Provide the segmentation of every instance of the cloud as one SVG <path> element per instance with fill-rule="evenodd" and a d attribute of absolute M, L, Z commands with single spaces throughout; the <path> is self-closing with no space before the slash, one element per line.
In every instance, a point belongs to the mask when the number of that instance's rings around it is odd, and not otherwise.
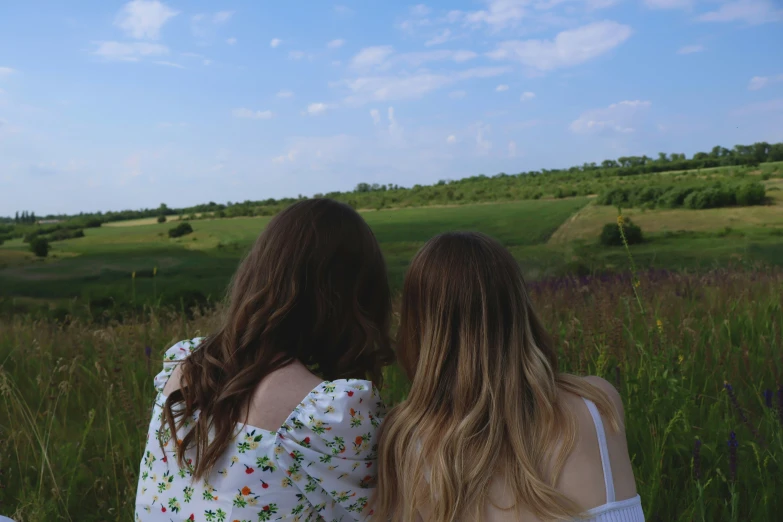
<path fill-rule="evenodd" d="M 275 48 L 279 46 L 282 42 L 283 41 L 277 38 L 273 38 L 270 42 L 270 46 L 273 48 Z"/>
<path fill-rule="evenodd" d="M 458 91 L 453 91 L 449 93 L 449 97 L 452 99 L 460 99 L 464 98 L 467 94 L 466 91 L 462 90 L 456 90 Z"/>
<path fill-rule="evenodd" d="M 508 147 L 508 156 L 514 158 L 512 157 L 516 157 L 517 152 L 517 148 L 516 144 L 513 140 L 509 142 Z"/>
<path fill-rule="evenodd" d="M 380 122 L 380 115 L 378 110 L 377 109 L 374 109 L 370 110 L 370 115 L 373 121 L 374 125 L 378 125 Z"/>
<path fill-rule="evenodd" d="M 214 14 L 212 18 L 213 22 L 217 24 L 221 24 L 226 22 L 233 16 L 234 12 L 232 11 L 221 11 Z"/>
<path fill-rule="evenodd" d="M 154 40 L 159 38 L 161 29 L 166 22 L 175 16 L 179 14 L 179 12 L 168 7 L 158 0 L 132 0 L 124 5 L 122 9 L 115 19 L 115 24 L 122 29 L 130 36 L 137 39 L 150 39 Z"/>
<path fill-rule="evenodd" d="M 484 24 L 496 30 L 502 29 L 511 26 L 517 25 L 527 14 L 526 6 L 531 3 L 527 0 L 488 0 L 488 9 L 471 12 L 464 15 L 464 22 L 470 25 L 480 25 Z"/>
<path fill-rule="evenodd" d="M 449 135 L 446 140 L 448 144 L 453 144 L 457 142 L 457 139 L 455 135 Z"/>
<path fill-rule="evenodd" d="M 783 98 L 780 98 L 752 104 L 741 107 L 731 112 L 732 116 L 744 116 L 759 113 L 765 113 L 779 111 L 783 111 Z"/>
<path fill-rule="evenodd" d="M 654 9 L 687 9 L 693 6 L 694 0 L 644 0 L 645 5 L 649 8 Z"/>
<path fill-rule="evenodd" d="M 299 60 L 305 57 L 305 53 L 303 51 L 294 50 L 290 51 L 289 51 L 288 55 L 289 59 L 298 60 Z"/>
<path fill-rule="evenodd" d="M 519 62 L 529 67 L 543 71 L 547 71 L 577 65 L 593 59 L 609 51 L 629 38 L 632 32 L 629 26 L 610 21 L 603 21 L 589 24 L 570 30 L 563 31 L 557 34 L 554 40 L 541 40 L 509 41 L 501 42 L 495 50 L 488 53 L 489 57 L 496 60 L 507 60 Z"/>
<path fill-rule="evenodd" d="M 131 43 L 111 41 L 105 41 L 101 42 L 93 42 L 97 45 L 97 49 L 91 53 L 110 61 L 137 61 L 142 57 L 167 55 L 169 51 L 168 47 L 158 44 L 143 42 L 131 42 Z"/>
<path fill-rule="evenodd" d="M 750 79 L 748 86 L 748 90 L 758 90 L 763 88 L 771 84 L 783 82 L 783 73 L 775 76 L 769 77 L 763 77 L 757 76 Z"/>
<path fill-rule="evenodd" d="M 649 101 L 633 100 L 635 101 L 622 101 L 604 108 L 591 110 L 584 113 L 576 120 L 570 124 L 570 131 L 579 134 L 592 134 L 604 132 L 623 133 L 631 133 L 635 131 L 634 124 L 640 114 L 652 105 Z"/>
<path fill-rule="evenodd" d="M 499 84 L 495 89 L 496 92 L 503 92 L 508 90 L 509 88 L 509 86 L 505 84 Z"/>
<path fill-rule="evenodd" d="M 186 68 L 180 64 L 174 62 L 166 61 L 154 61 L 153 63 L 160 65 L 176 68 L 182 69 Z"/>
<path fill-rule="evenodd" d="M 332 106 L 324 103 L 318 102 L 309 104 L 306 110 L 306 114 L 313 116 L 319 115 L 324 113 L 328 109 Z"/>
<path fill-rule="evenodd" d="M 387 110 L 387 117 L 389 122 L 388 129 L 390 136 L 397 138 L 401 137 L 402 128 L 398 124 L 395 118 L 394 108 L 390 106 Z"/>
<path fill-rule="evenodd" d="M 281 90 L 275 95 L 279 98 L 290 98 L 294 96 L 293 92 L 289 90 Z"/>
<path fill-rule="evenodd" d="M 250 109 L 244 108 L 238 108 L 232 110 L 232 114 L 235 118 L 244 119 L 253 119 L 264 120 L 271 119 L 273 115 L 271 111 L 268 110 L 264 111 L 254 111 Z"/>
<path fill-rule="evenodd" d="M 520 101 L 524 102 L 532 99 L 535 98 L 535 93 L 527 91 L 525 93 L 524 91 L 520 97 Z"/>
<path fill-rule="evenodd" d="M 430 39 L 425 42 L 425 46 L 430 46 L 439 45 L 444 43 L 451 39 L 451 31 L 448 29 L 444 29 L 440 34 Z"/>
<path fill-rule="evenodd" d="M 479 154 L 487 154 L 492 147 L 492 143 L 485 138 L 485 135 L 490 131 L 490 125 L 485 125 L 479 124 L 477 128 L 476 137 L 476 149 Z"/>
<path fill-rule="evenodd" d="M 388 57 L 394 53 L 393 47 L 388 45 L 382 46 L 375 46 L 362 49 L 354 56 L 351 63 L 354 68 L 367 68 L 383 64 Z"/>
<path fill-rule="evenodd" d="M 757 25 L 772 22 L 777 22 L 783 20 L 783 10 L 776 7 L 772 0 L 735 0 L 722 5 L 717 10 L 702 14 L 697 19 L 704 22 L 744 22 L 749 25 Z"/>
<path fill-rule="evenodd" d="M 235 45 L 237 42 L 237 38 L 233 37 L 226 39 L 226 43 L 230 45 Z"/>
<path fill-rule="evenodd" d="M 689 45 L 681 47 L 677 52 L 677 54 L 690 54 L 702 52 L 706 49 L 703 45 L 695 44 L 697 45 Z"/>
<path fill-rule="evenodd" d="M 414 6 L 410 8 L 411 15 L 418 17 L 423 17 L 428 15 L 432 11 L 429 7 L 423 4 L 419 4 Z"/>
<path fill-rule="evenodd" d="M 349 105 L 360 105 L 373 101 L 386 101 L 412 99 L 419 98 L 428 93 L 461 81 L 474 78 L 488 78 L 498 76 L 509 72 L 510 68 L 506 67 L 485 67 L 463 70 L 465 71 L 438 74 L 425 72 L 410 75 L 361 77 L 345 81 L 338 84 L 346 87 L 351 92 L 345 101 Z"/>
<path fill-rule="evenodd" d="M 7 76 L 8 76 L 15 73 L 16 71 L 12 68 L 8 67 L 0 66 L 0 77 Z"/>
<path fill-rule="evenodd" d="M 335 39 L 329 42 L 328 42 L 327 46 L 328 48 L 333 49 L 339 48 L 343 46 L 345 42 L 345 40 L 341 39 Z"/>
<path fill-rule="evenodd" d="M 287 154 L 279 156 L 273 158 L 273 162 L 278 163 L 293 162 L 299 152 L 295 149 L 291 149 Z"/>
<path fill-rule="evenodd" d="M 202 40 L 212 40 L 216 35 L 217 27 L 224 24 L 230 20 L 234 13 L 233 11 L 222 11 L 211 14 L 206 14 L 202 13 L 191 16 L 191 30 L 194 36 Z M 237 39 L 233 39 L 235 44 Z"/>

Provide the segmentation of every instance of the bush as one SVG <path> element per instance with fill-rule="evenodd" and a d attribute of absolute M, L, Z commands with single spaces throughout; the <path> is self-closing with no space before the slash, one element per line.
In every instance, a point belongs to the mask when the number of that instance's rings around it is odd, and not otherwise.
<path fill-rule="evenodd" d="M 175 227 L 169 230 L 168 234 L 170 238 L 175 238 L 184 236 L 193 232 L 192 226 L 187 222 L 182 222 Z"/>
<path fill-rule="evenodd" d="M 165 223 L 167 220 L 167 219 L 165 215 L 161 215 L 157 217 L 157 222 L 163 224 L 161 223 Z"/>
<path fill-rule="evenodd" d="M 48 240 L 42 237 L 34 237 L 30 242 L 30 250 L 38 257 L 46 257 L 50 250 L 50 245 Z"/>
<path fill-rule="evenodd" d="M 70 229 L 62 228 L 53 232 L 46 237 L 49 241 L 58 241 L 77 238 L 84 237 L 84 233 L 82 229 Z"/>
<path fill-rule="evenodd" d="M 600 243 L 605 246 L 619 246 L 623 245 L 623 241 L 619 226 L 616 222 L 604 225 L 600 238 Z M 630 245 L 643 242 L 643 235 L 640 227 L 627 218 L 623 219 L 623 231 L 625 235 L 627 243 Z"/>
<path fill-rule="evenodd" d="M 758 182 L 752 182 L 750 183 L 744 184 L 739 187 L 736 193 L 736 202 L 738 205 L 745 206 L 760 205 L 764 203 L 766 196 L 765 186 Z"/>
<path fill-rule="evenodd" d="M 90 218 L 85 221 L 84 227 L 87 228 L 97 228 L 101 227 L 102 223 L 101 219 L 95 218 Z"/>

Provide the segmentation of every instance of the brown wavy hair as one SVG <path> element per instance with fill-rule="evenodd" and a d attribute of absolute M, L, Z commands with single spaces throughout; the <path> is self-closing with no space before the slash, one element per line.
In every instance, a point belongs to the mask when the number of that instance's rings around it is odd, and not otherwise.
<path fill-rule="evenodd" d="M 206 339 L 181 365 L 181 386 L 165 400 L 160 438 L 163 446 L 163 431 L 174 433 L 199 409 L 199 418 L 177 446 L 176 451 L 178 465 L 184 468 L 185 452 L 195 447 L 195 455 L 190 468 L 195 479 L 207 476 L 233 439 L 237 424 L 246 421 L 252 393 L 265 376 L 297 360 L 325 379 L 354 378 L 370 379 L 379 388 L 382 383 L 382 367 L 394 360 L 389 337 L 391 302 L 385 262 L 373 232 L 357 212 L 347 205 L 330 199 L 310 199 L 290 205 L 271 220 L 237 270 L 229 291 L 227 312 L 219 330 Z"/>
<path fill-rule="evenodd" d="M 499 242 L 481 233 L 458 232 L 439 235 L 427 242 L 413 259 L 405 277 L 397 342 L 397 360 L 412 384 L 407 400 L 390 411 L 383 422 L 379 444 L 379 472 L 373 507 L 379 521 L 410 522 L 425 509 L 427 522 L 481 521 L 489 499 L 490 485 L 494 479 L 502 480 L 516 503 L 502 510 L 529 510 L 542 520 L 569 519 L 580 514 L 575 504 L 554 487 L 575 440 L 577 422 L 563 407 L 559 396 L 564 390 L 592 400 L 617 430 L 619 417 L 606 393 L 581 378 L 559 372 L 556 347 L 535 312 L 518 263 Z"/>

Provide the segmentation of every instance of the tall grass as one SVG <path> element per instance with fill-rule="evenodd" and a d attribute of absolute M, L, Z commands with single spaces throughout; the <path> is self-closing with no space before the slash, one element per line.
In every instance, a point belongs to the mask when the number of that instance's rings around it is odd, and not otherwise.
<path fill-rule="evenodd" d="M 557 279 L 531 283 L 531 290 L 544 321 L 556 337 L 564 371 L 601 375 L 617 385 L 624 400 L 629 447 L 645 511 L 650 521 L 778 520 L 783 508 L 780 481 L 783 471 L 783 394 L 782 388 L 783 270 L 719 271 L 698 275 L 656 271 L 632 275 Z M 153 396 L 152 377 L 160 370 L 162 350 L 176 341 L 212 331 L 217 315 L 166 314 L 150 310 L 143 318 L 104 326 L 75 322 L 67 326 L 26 317 L 0 320 L 0 512 L 22 522 L 57 521 L 132 521 L 137 473 Z M 391 367 L 383 394 L 392 403 L 403 399 L 407 389 L 403 378 Z M 645 308 L 637 306 L 632 280 Z"/>

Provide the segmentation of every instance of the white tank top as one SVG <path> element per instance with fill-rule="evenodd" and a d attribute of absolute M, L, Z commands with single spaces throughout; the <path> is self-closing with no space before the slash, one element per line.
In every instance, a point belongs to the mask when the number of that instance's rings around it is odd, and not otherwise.
<path fill-rule="evenodd" d="M 604 426 L 599 411 L 592 401 L 584 399 L 593 420 L 596 429 L 605 485 L 606 497 L 606 503 L 585 512 L 585 516 L 581 521 L 600 522 L 644 522 L 644 516 L 639 495 L 629 499 L 617 501 L 615 497 L 615 492 Z"/>

